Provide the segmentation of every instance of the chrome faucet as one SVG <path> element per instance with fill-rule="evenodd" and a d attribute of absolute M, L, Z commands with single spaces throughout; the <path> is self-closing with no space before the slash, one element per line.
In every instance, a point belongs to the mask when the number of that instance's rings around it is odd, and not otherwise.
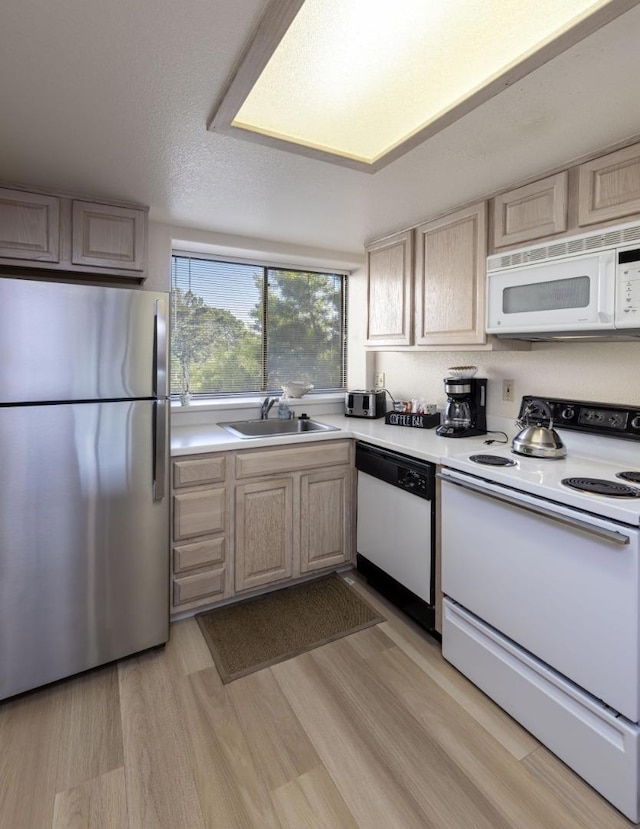
<path fill-rule="evenodd" d="M 262 403 L 260 409 L 260 419 L 264 420 L 268 418 L 268 414 L 270 410 L 274 404 L 277 398 L 267 396 Z"/>

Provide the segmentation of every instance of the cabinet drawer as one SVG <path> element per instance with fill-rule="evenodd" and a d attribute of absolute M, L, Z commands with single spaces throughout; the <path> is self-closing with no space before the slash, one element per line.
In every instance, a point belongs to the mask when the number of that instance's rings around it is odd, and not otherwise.
<path fill-rule="evenodd" d="M 176 578 L 173 582 L 173 603 L 174 607 L 205 597 L 218 595 L 224 593 L 225 575 L 225 568 Z"/>
<path fill-rule="evenodd" d="M 319 444 L 315 444 L 270 450 L 266 449 L 251 451 L 239 452 L 236 457 L 235 471 L 238 478 L 301 470 L 316 467 L 324 467 L 329 465 L 349 463 L 350 459 L 351 441 L 327 441 Z"/>
<path fill-rule="evenodd" d="M 177 573 L 198 567 L 223 563 L 225 559 L 225 541 L 224 537 L 213 538 L 188 544 L 181 545 L 174 547 L 174 572 Z"/>
<path fill-rule="evenodd" d="M 173 483 L 175 488 L 224 481 L 226 472 L 226 455 L 221 455 L 176 461 L 173 462 Z"/>
<path fill-rule="evenodd" d="M 174 495 L 174 540 L 178 541 L 189 537 L 223 532 L 225 524 L 225 492 L 224 488 L 186 493 L 181 493 Z"/>

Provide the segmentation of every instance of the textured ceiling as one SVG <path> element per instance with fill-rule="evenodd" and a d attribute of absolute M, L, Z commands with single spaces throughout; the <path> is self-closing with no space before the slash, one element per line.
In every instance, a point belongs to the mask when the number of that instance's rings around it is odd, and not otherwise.
<path fill-rule="evenodd" d="M 109 0 L 3 0 L 0 30 L 0 180 L 150 204 L 152 220 L 196 228 L 348 252 L 360 252 L 364 240 L 423 219 L 463 201 L 640 132 L 637 80 L 640 75 L 640 11 L 637 7 L 373 176 L 206 131 L 213 105 L 264 5 L 260 0 Z"/>

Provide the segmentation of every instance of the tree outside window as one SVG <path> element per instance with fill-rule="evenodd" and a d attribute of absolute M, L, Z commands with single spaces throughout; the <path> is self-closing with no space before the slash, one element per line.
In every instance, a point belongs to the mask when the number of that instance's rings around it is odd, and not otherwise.
<path fill-rule="evenodd" d="M 316 390 L 344 388 L 346 375 L 346 315 L 347 277 L 343 274 L 329 274 L 234 263 L 176 255 L 173 259 L 172 288 L 172 393 L 187 391 L 196 395 L 208 395 L 276 391 L 286 381 L 301 380 L 313 384 Z"/>

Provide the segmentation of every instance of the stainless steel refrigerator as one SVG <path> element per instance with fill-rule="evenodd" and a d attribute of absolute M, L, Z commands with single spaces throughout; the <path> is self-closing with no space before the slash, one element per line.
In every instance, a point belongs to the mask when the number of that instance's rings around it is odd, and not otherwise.
<path fill-rule="evenodd" d="M 1 277 L 0 282 L 0 700 L 165 642 L 169 634 L 169 566 L 167 344 L 168 294 L 121 288 Z"/>

